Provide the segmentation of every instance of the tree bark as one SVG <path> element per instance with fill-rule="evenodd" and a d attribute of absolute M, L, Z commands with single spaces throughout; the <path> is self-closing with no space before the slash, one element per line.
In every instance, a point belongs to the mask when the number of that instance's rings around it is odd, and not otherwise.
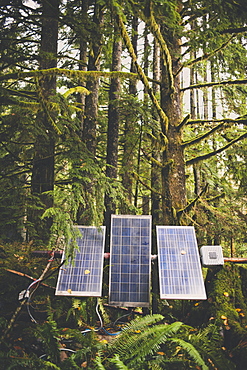
<path fill-rule="evenodd" d="M 160 216 L 160 204 L 161 182 L 161 174 L 160 167 L 156 163 L 161 161 L 160 154 L 160 144 L 158 126 L 156 129 L 155 126 L 152 130 L 152 135 L 157 139 L 153 141 L 152 148 L 152 156 L 155 161 L 152 161 L 151 166 L 151 212 L 154 226 L 159 224 Z M 153 79 L 157 82 L 160 78 L 160 65 L 159 61 L 160 58 L 159 47 L 156 39 L 154 39 L 153 54 Z M 154 83 L 153 86 L 154 95 L 158 96 L 159 92 L 159 85 Z M 160 121 L 156 111 L 153 108 L 153 117 L 155 121 Z M 153 251 L 154 254 L 157 253 Z"/>
<path fill-rule="evenodd" d="M 165 127 L 162 127 L 162 132 L 168 137 L 168 143 L 163 151 L 162 156 L 162 204 L 163 220 L 164 224 L 172 225 L 178 223 L 176 215 L 176 211 L 184 207 L 186 203 L 185 172 L 184 152 L 181 144 L 182 140 L 182 132 L 177 128 L 182 119 L 182 104 L 180 88 L 180 79 L 176 72 L 180 68 L 177 56 L 180 54 L 180 40 L 170 36 L 170 45 L 172 45 L 171 55 L 173 64 L 173 71 L 175 76 L 174 81 L 174 92 L 170 94 L 166 78 L 167 76 L 167 70 L 162 62 L 162 69 L 161 106 L 168 118 L 169 122 L 167 133 Z"/>
<path fill-rule="evenodd" d="M 86 87 L 90 94 L 85 97 L 85 106 L 84 115 L 82 123 L 82 141 L 85 145 L 85 148 L 89 157 L 94 163 L 96 154 L 97 142 L 97 132 L 98 110 L 99 84 L 99 77 L 92 77 L 87 80 Z M 89 51 L 88 64 L 88 71 L 100 71 L 100 64 L 102 41 L 102 34 L 101 27 L 103 23 L 104 10 L 103 9 L 97 0 L 94 0 L 94 6 L 93 21 L 95 25 L 94 34 L 92 32 L 90 41 L 91 47 Z M 84 187 L 84 193 L 86 194 L 85 205 L 79 207 L 77 217 L 77 221 L 79 224 L 90 225 L 94 224 L 94 219 L 91 202 L 93 202 L 92 195 L 93 191 L 92 182 L 87 182 L 81 185 Z M 85 176 L 90 178 L 91 174 L 86 172 Z"/>
<path fill-rule="evenodd" d="M 128 205 L 131 205 L 133 196 L 133 179 L 132 174 L 133 170 L 134 150 L 135 145 L 134 143 L 135 133 L 135 129 L 133 121 L 133 117 L 127 117 L 125 124 L 124 131 L 124 146 L 122 164 L 122 183 L 126 191 L 126 196 Z M 137 52 L 138 32 L 138 18 L 134 16 L 132 19 L 132 36 L 131 40 L 136 55 Z M 130 81 L 129 88 L 129 94 L 133 96 L 137 96 L 137 89 L 135 81 Z M 136 73 L 136 68 L 134 63 L 132 59 L 130 71 L 132 73 Z M 125 214 L 125 210 L 121 210 L 124 212 Z"/>
<path fill-rule="evenodd" d="M 43 210 L 32 210 L 29 220 L 33 224 L 33 229 L 29 230 L 29 239 L 36 235 L 42 242 L 47 242 L 49 237 L 49 229 L 51 225 L 51 220 L 40 221 L 40 217 L 45 209 L 53 206 L 53 196 L 44 193 L 54 190 L 54 165 L 55 143 L 55 134 L 52 122 L 55 117 L 53 112 L 49 105 L 53 96 L 56 92 L 56 77 L 51 76 L 47 76 L 39 79 L 38 84 L 40 103 L 43 109 L 38 113 L 35 124 L 39 132 L 34 145 L 34 150 L 33 165 L 31 181 L 31 193 L 36 197 Z M 58 30 L 59 4 L 59 0 L 48 1 L 42 0 L 42 17 L 41 40 L 39 58 L 39 69 L 46 69 L 55 68 L 57 65 L 57 52 Z"/>
<path fill-rule="evenodd" d="M 86 96 L 85 103 L 85 110 L 83 126 L 82 135 L 82 139 L 85 143 L 89 153 L 94 157 L 96 153 L 96 132 L 98 113 L 98 106 L 99 84 L 99 79 L 93 77 L 87 80 L 86 88 L 91 93 Z M 88 63 L 88 71 L 99 71 L 100 69 L 101 44 L 102 36 L 101 31 L 101 27 L 103 20 L 103 11 L 99 4 L 98 4 L 96 0 L 94 7 L 94 13 L 93 20 L 95 24 L 95 32 L 92 36 L 91 42 L 92 44 L 89 56 Z"/>
<path fill-rule="evenodd" d="M 120 95 L 121 87 L 121 82 L 119 77 L 113 77 L 111 80 L 109 95 L 108 118 L 107 141 L 106 175 L 108 177 L 111 179 L 117 179 L 118 157 L 119 128 L 119 112 L 118 103 Z M 122 43 L 119 33 L 117 32 L 117 28 L 115 25 L 114 30 L 114 39 L 112 57 L 112 71 L 121 71 L 121 65 Z M 108 251 L 109 239 L 109 235 L 111 214 L 114 214 L 116 211 L 116 205 L 110 194 L 105 194 L 105 200 L 104 198 L 105 208 L 105 224 L 107 227 L 107 232 L 106 239 L 107 249 Z"/>

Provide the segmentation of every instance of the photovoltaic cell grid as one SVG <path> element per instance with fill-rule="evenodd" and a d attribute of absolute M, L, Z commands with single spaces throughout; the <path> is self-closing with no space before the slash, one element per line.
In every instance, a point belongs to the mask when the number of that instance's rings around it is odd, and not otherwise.
<path fill-rule="evenodd" d="M 83 296 L 101 296 L 104 254 L 105 227 L 98 228 L 89 226 L 77 226 L 81 234 L 77 241 L 79 249 L 75 254 L 75 258 L 72 263 L 65 264 L 61 267 L 59 272 L 56 290 L 56 295 Z"/>
<path fill-rule="evenodd" d="M 149 306 L 150 294 L 150 279 L 151 257 L 151 216 L 138 216 L 126 215 L 122 216 L 116 215 L 112 215 L 111 224 L 110 268 L 109 304 L 113 305 L 132 307 L 145 307 Z"/>
<path fill-rule="evenodd" d="M 172 226 L 156 226 L 157 233 L 158 257 L 160 288 L 160 297 L 164 299 L 207 299 L 202 274 L 198 248 L 195 234 L 194 227 Z"/>

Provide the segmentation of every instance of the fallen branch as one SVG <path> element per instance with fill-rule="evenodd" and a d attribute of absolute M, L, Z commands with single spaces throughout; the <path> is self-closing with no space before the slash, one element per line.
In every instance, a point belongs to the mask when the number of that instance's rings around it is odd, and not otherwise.
<path fill-rule="evenodd" d="M 35 281 L 36 279 L 24 273 L 9 269 L 6 269 L 6 271 L 7 271 L 20 276 L 25 277 L 31 280 Z M 55 288 L 49 285 L 42 282 L 40 282 L 40 286 L 41 285 L 54 290 Z"/>
<path fill-rule="evenodd" d="M 27 298 L 26 298 L 22 300 L 20 304 L 15 311 L 6 328 L 1 338 L 0 339 L 0 343 L 2 343 L 5 339 L 7 335 L 13 326 L 14 323 L 17 317 L 22 308 L 25 304 L 27 300 Z M 48 262 L 44 270 L 40 276 L 39 279 L 36 279 L 38 284 L 37 287 L 34 288 L 37 289 L 37 288 L 43 279 L 45 275 L 49 269 L 52 263 L 53 259 L 52 257 Z"/>

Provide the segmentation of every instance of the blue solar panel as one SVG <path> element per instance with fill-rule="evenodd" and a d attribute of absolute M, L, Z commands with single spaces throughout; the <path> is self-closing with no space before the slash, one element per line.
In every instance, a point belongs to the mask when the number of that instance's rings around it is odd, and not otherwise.
<path fill-rule="evenodd" d="M 138 306 L 142 307 L 149 306 L 150 296 L 150 278 L 151 256 L 151 216 L 116 215 L 112 215 L 111 224 L 110 259 L 110 269 L 109 304 L 120 306 L 136 307 Z"/>
<path fill-rule="evenodd" d="M 157 226 L 158 261 L 159 269 L 160 293 L 160 297 L 164 299 L 207 299 L 202 274 L 199 253 L 194 228 L 189 226 Z"/>
<path fill-rule="evenodd" d="M 83 296 L 101 296 L 104 255 L 105 227 L 98 228 L 90 226 L 77 226 L 81 234 L 77 241 L 79 248 L 75 253 L 75 257 L 72 263 L 70 262 L 62 266 L 59 272 L 56 290 L 56 295 Z"/>

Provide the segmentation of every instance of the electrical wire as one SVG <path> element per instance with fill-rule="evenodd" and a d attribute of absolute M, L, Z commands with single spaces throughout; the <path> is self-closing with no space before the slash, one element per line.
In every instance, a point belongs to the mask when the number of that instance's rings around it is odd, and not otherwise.
<path fill-rule="evenodd" d="M 123 318 L 130 315 L 130 312 L 128 312 L 128 313 L 123 315 L 116 319 L 114 323 L 113 322 L 113 326 L 115 326 L 117 322 L 118 321 Z"/>
<path fill-rule="evenodd" d="M 96 312 L 99 318 L 100 322 L 100 328 L 98 330 L 102 329 L 103 327 L 103 321 L 101 315 L 100 317 L 99 308 L 99 300 L 97 297 Z"/>
<path fill-rule="evenodd" d="M 27 300 L 27 311 L 32 322 L 34 322 L 35 324 L 39 324 L 38 323 L 31 313 L 30 308 L 31 302 L 31 298 L 38 287 L 39 285 L 38 283 L 42 282 L 47 279 L 57 271 L 65 262 L 65 260 L 61 263 L 60 263 L 58 267 L 48 275 L 42 279 L 38 279 L 34 281 L 29 285 L 25 291 L 24 296 Z M 54 260 L 54 256 L 53 254 L 49 260 L 49 262 Z M 34 288 L 31 293 L 30 290 L 35 284 L 37 284 L 35 288 Z"/>
<path fill-rule="evenodd" d="M 101 330 L 103 327 L 103 321 L 101 315 L 100 317 L 99 308 L 99 299 L 97 298 L 96 308 L 96 312 L 100 322 L 100 327 L 96 329 L 86 329 L 80 332 L 83 334 L 93 331 L 96 331 L 94 332 Z"/>
<path fill-rule="evenodd" d="M 108 335 L 113 336 L 118 335 L 122 332 L 120 331 L 113 333 L 110 332 L 106 329 L 105 328 L 103 324 L 103 320 L 99 312 L 99 300 L 97 297 L 96 312 L 99 318 L 100 323 L 100 327 L 96 329 L 86 329 L 80 332 L 83 334 L 85 334 L 92 331 L 97 332 L 101 330 L 102 330 Z M 126 316 L 128 315 L 123 315 Z M 129 316 L 129 313 L 128 314 Z"/>
<path fill-rule="evenodd" d="M 37 288 L 38 287 L 37 285 L 31 293 L 30 290 L 34 285 L 38 284 L 41 280 L 42 279 L 38 279 L 34 281 L 26 288 L 23 298 L 26 299 L 27 299 L 27 303 L 26 308 L 27 306 L 27 311 L 32 322 L 36 323 L 34 324 L 38 324 L 38 323 L 35 319 L 31 313 L 30 308 L 31 302 L 31 298 L 33 294 Z"/>
<path fill-rule="evenodd" d="M 73 350 L 68 348 L 59 348 L 59 351 L 65 351 L 75 353 L 77 352 Z M 42 358 L 47 356 L 46 352 L 45 354 L 44 354 L 40 356 L 39 355 L 39 359 L 44 359 Z"/>

